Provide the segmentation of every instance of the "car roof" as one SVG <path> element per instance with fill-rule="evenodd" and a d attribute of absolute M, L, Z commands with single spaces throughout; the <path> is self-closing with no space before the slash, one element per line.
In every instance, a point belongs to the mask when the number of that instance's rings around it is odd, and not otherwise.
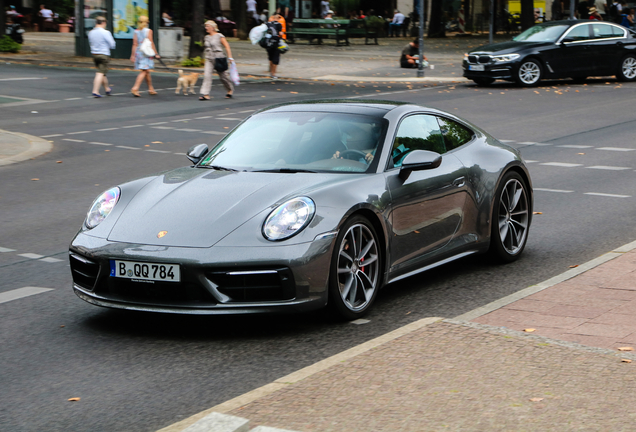
<path fill-rule="evenodd" d="M 284 103 L 268 107 L 258 111 L 258 113 L 291 112 L 303 111 L 322 112 L 344 113 L 377 116 L 383 116 L 390 111 L 402 105 L 408 105 L 407 103 L 390 101 L 376 100 L 358 100 L 336 99 L 324 99 L 320 100 L 315 100 Z"/>

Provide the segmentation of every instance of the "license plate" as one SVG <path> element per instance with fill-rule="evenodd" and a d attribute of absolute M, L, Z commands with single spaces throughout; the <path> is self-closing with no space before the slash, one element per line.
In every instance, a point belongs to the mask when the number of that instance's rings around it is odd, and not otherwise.
<path fill-rule="evenodd" d="M 485 70 L 485 66 L 483 65 L 469 65 L 469 70 L 474 71 L 483 71 Z"/>
<path fill-rule="evenodd" d="M 131 279 L 141 281 L 180 282 L 180 268 L 178 264 L 152 263 L 114 260 L 110 260 L 110 276 L 114 277 Z"/>

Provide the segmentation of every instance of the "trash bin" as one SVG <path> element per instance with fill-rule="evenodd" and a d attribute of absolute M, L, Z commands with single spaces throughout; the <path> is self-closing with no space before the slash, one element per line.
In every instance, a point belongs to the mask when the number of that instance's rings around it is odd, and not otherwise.
<path fill-rule="evenodd" d="M 181 61 L 185 56 L 183 37 L 183 27 L 159 27 L 159 53 L 164 59 L 172 61 Z"/>

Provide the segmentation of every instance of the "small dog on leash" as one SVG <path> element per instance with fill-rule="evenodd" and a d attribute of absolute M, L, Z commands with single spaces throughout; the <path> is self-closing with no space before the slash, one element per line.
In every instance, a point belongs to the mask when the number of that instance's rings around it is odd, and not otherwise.
<path fill-rule="evenodd" d="M 194 87 L 197 81 L 200 74 L 196 73 L 184 74 L 182 70 L 178 70 L 179 76 L 177 80 L 177 86 L 175 94 L 179 94 L 179 92 L 183 87 L 183 94 L 187 96 L 188 88 L 189 86 L 191 94 L 195 94 Z"/>

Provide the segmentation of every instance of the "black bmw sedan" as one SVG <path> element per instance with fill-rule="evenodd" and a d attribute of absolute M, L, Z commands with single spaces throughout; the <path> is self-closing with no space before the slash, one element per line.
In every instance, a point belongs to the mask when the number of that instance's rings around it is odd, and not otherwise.
<path fill-rule="evenodd" d="M 547 22 L 530 28 L 508 42 L 485 45 L 466 54 L 463 61 L 463 76 L 472 80 L 479 85 L 488 85 L 499 79 L 514 81 L 523 86 L 537 85 L 540 80 L 546 78 L 572 78 L 583 82 L 588 76 L 599 76 L 614 75 L 621 81 L 636 81 L 636 35 L 624 27 L 613 23 L 587 20 L 571 20 Z"/>

